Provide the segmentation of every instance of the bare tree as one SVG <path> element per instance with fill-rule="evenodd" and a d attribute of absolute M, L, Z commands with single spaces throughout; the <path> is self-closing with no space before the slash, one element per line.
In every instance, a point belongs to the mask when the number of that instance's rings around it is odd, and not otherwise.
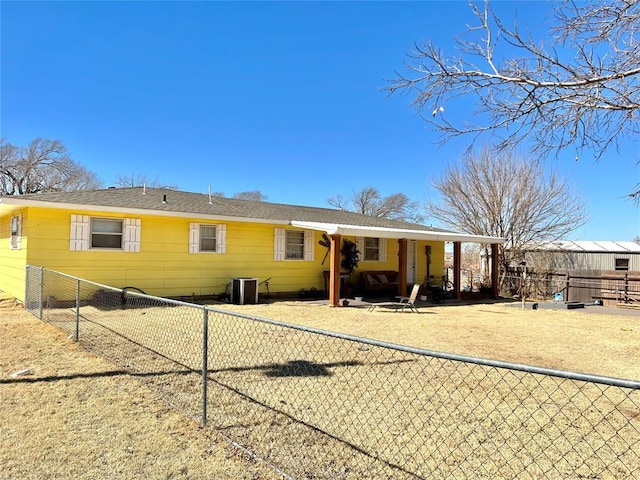
<path fill-rule="evenodd" d="M 337 194 L 326 201 L 331 205 L 342 210 L 352 211 L 376 217 L 382 217 L 414 222 L 419 223 L 423 221 L 424 217 L 418 213 L 418 206 L 417 202 L 412 202 L 404 193 L 396 193 L 382 198 L 377 188 L 368 186 L 358 191 L 354 191 L 349 199 L 345 199 L 342 194 Z"/>
<path fill-rule="evenodd" d="M 145 175 L 137 174 L 131 174 L 129 175 L 117 175 L 114 181 L 114 185 L 118 187 L 137 187 L 145 185 L 145 186 L 155 188 L 163 188 L 173 190 L 177 190 L 179 187 L 175 184 L 165 184 L 159 181 L 158 177 L 150 181 Z"/>
<path fill-rule="evenodd" d="M 473 270 L 477 272 L 480 270 L 480 257 L 481 252 L 480 245 L 473 243 L 463 243 L 461 250 L 461 268 L 468 270 Z"/>
<path fill-rule="evenodd" d="M 526 245 L 541 241 L 552 241 L 561 239 L 584 223 L 586 219 L 584 205 L 582 201 L 556 173 L 547 174 L 540 163 L 507 151 L 495 153 L 483 148 L 478 154 L 471 153 L 464 157 L 460 165 L 448 168 L 443 177 L 434 180 L 434 186 L 441 196 L 441 202 L 427 204 L 427 210 L 432 217 L 448 227 L 471 234 L 507 238 L 506 244 L 499 249 L 501 269 L 505 271 L 515 259 L 519 259 Z"/>
<path fill-rule="evenodd" d="M 15 146 L 2 139 L 0 143 L 0 195 L 14 195 L 55 191 L 68 191 L 100 188 L 101 182 L 95 173 L 91 172 L 71 159 L 65 146 L 60 141 L 36 138 L 26 147 Z"/>
<path fill-rule="evenodd" d="M 640 32 L 640 2 L 633 0 L 604 0 L 596 2 L 576 2 L 569 0 L 557 1 L 549 34 L 550 45 L 546 47 L 519 29 L 517 23 L 510 28 L 496 16 L 485 0 L 483 9 L 469 3 L 479 23 L 468 28 L 466 35 L 457 40 L 457 55 L 449 55 L 429 41 L 416 47 L 407 66 L 412 75 L 399 75 L 386 88 L 391 93 L 402 91 L 414 95 L 412 104 L 434 128 L 442 134 L 442 142 L 460 135 L 469 135 L 475 140 L 480 134 L 493 133 L 498 137 L 497 149 L 511 148 L 524 139 L 533 140 L 533 152 L 542 155 L 571 148 L 577 159 L 586 147 L 598 159 L 611 147 L 617 148 L 623 137 L 635 138 L 640 132 L 640 43 L 636 37 Z M 460 106 L 460 98 L 475 98 L 474 110 L 461 118 L 473 118 L 475 123 L 463 123 L 449 119 L 448 103 L 465 109 L 469 103 Z M 640 202 L 640 183 L 629 196 Z"/>
<path fill-rule="evenodd" d="M 232 198 L 237 199 L 249 200 L 256 201 L 263 201 L 267 199 L 266 195 L 259 191 L 244 191 L 242 192 L 238 192 L 234 193 Z"/>

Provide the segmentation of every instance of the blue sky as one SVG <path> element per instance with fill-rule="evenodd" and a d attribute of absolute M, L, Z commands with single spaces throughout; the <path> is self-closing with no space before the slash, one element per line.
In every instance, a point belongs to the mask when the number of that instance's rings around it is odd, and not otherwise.
<path fill-rule="evenodd" d="M 414 43 L 430 38 L 444 49 L 454 50 L 454 40 L 473 19 L 466 1 L 420 2 L 1 2 L 1 135 L 11 143 L 23 146 L 36 136 L 64 141 L 75 161 L 96 172 L 107 186 L 119 175 L 141 175 L 194 192 L 220 191 L 228 195 L 241 191 L 260 190 L 268 201 L 326 207 L 329 196 L 374 185 L 384 195 L 400 192 L 421 203 L 438 198 L 430 183 L 466 151 L 468 139 L 455 139 L 442 148 L 435 143 L 438 138 L 409 106 L 410 96 L 387 96 L 382 90 L 397 70 L 402 70 Z M 640 210 L 625 197 L 640 179 L 638 139 L 624 143 L 620 153 L 611 151 L 597 163 L 589 159 L 575 160 L 571 151 L 546 161 L 548 167 L 560 170 L 586 202 L 590 220 L 569 239 L 600 240 L 630 240 L 640 233 Z M 496 1 L 496 10 L 511 17 L 517 11 L 520 22 L 537 34 L 549 10 L 548 2 Z"/>

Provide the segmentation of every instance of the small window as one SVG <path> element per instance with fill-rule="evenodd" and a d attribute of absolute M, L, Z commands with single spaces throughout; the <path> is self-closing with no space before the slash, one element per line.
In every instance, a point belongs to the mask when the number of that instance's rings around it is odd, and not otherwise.
<path fill-rule="evenodd" d="M 286 230 L 286 250 L 285 259 L 304 259 L 304 231 L 290 230 Z"/>
<path fill-rule="evenodd" d="M 310 230 L 288 230 L 281 228 L 275 228 L 274 245 L 274 260 L 277 261 L 291 260 L 314 261 L 314 248 L 315 238 L 314 231 Z"/>
<path fill-rule="evenodd" d="M 200 225 L 200 252 L 216 252 L 216 242 L 217 236 L 216 231 L 216 227 L 212 225 Z"/>
<path fill-rule="evenodd" d="M 226 224 L 208 224 L 190 223 L 189 246 L 189 253 L 211 253 L 224 254 L 226 251 Z"/>
<path fill-rule="evenodd" d="M 10 249 L 20 249 L 21 231 L 21 215 L 12 216 L 11 220 L 10 245 Z"/>
<path fill-rule="evenodd" d="M 364 261 L 380 261 L 380 238 L 364 238 Z"/>
<path fill-rule="evenodd" d="M 140 252 L 141 236 L 141 220 L 134 218 L 119 219 L 91 218 L 87 215 L 71 214 L 70 225 L 70 251 L 87 251 L 91 249 L 103 249 L 122 250 L 126 252 Z"/>
<path fill-rule="evenodd" d="M 122 249 L 123 229 L 123 220 L 99 219 L 91 219 L 91 229 L 90 233 L 91 243 L 91 248 Z"/>
<path fill-rule="evenodd" d="M 365 237 L 356 237 L 356 244 L 360 253 L 361 260 L 367 262 L 386 262 L 386 255 L 387 241 L 385 238 Z"/>
<path fill-rule="evenodd" d="M 629 269 L 629 259 L 627 258 L 616 258 L 615 261 L 615 270 L 618 271 L 628 271 Z"/>

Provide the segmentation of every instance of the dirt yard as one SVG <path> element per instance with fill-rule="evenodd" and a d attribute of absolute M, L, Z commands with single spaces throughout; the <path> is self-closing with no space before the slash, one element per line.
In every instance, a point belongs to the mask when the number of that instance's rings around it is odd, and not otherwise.
<path fill-rule="evenodd" d="M 239 479 L 271 479 L 282 478 L 270 469 L 247 458 L 211 430 L 202 428 L 163 402 L 137 379 L 69 340 L 60 330 L 39 321 L 27 312 L 6 302 L 0 302 L 0 479 L 39 479 L 70 478 L 83 479 L 194 478 Z M 30 374 L 12 377 L 12 373 L 30 368 Z"/>
<path fill-rule="evenodd" d="M 392 309 L 376 308 L 372 313 L 365 307 L 331 308 L 321 302 L 303 302 L 295 301 L 253 305 L 213 305 L 218 308 L 287 322 L 420 348 L 593 374 L 638 380 L 640 373 L 640 312 L 607 307 L 591 306 L 581 309 L 532 309 L 529 304 L 523 309 L 520 303 L 494 303 L 467 305 L 443 304 L 439 305 L 425 304 L 419 307 L 419 314 L 405 312 L 397 313 Z"/>

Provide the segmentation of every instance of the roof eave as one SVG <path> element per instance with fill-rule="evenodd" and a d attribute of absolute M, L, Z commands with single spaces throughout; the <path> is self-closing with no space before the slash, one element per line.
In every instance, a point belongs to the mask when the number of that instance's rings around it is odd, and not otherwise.
<path fill-rule="evenodd" d="M 490 244 L 501 244 L 505 243 L 506 239 L 497 237 L 483 236 L 446 232 L 423 230 L 400 229 L 383 227 L 375 227 L 300 221 L 292 221 L 291 225 L 297 227 L 314 230 L 322 231 L 330 235 L 336 234 L 350 236 L 359 236 L 381 238 L 402 238 L 412 240 L 457 241 Z"/>

